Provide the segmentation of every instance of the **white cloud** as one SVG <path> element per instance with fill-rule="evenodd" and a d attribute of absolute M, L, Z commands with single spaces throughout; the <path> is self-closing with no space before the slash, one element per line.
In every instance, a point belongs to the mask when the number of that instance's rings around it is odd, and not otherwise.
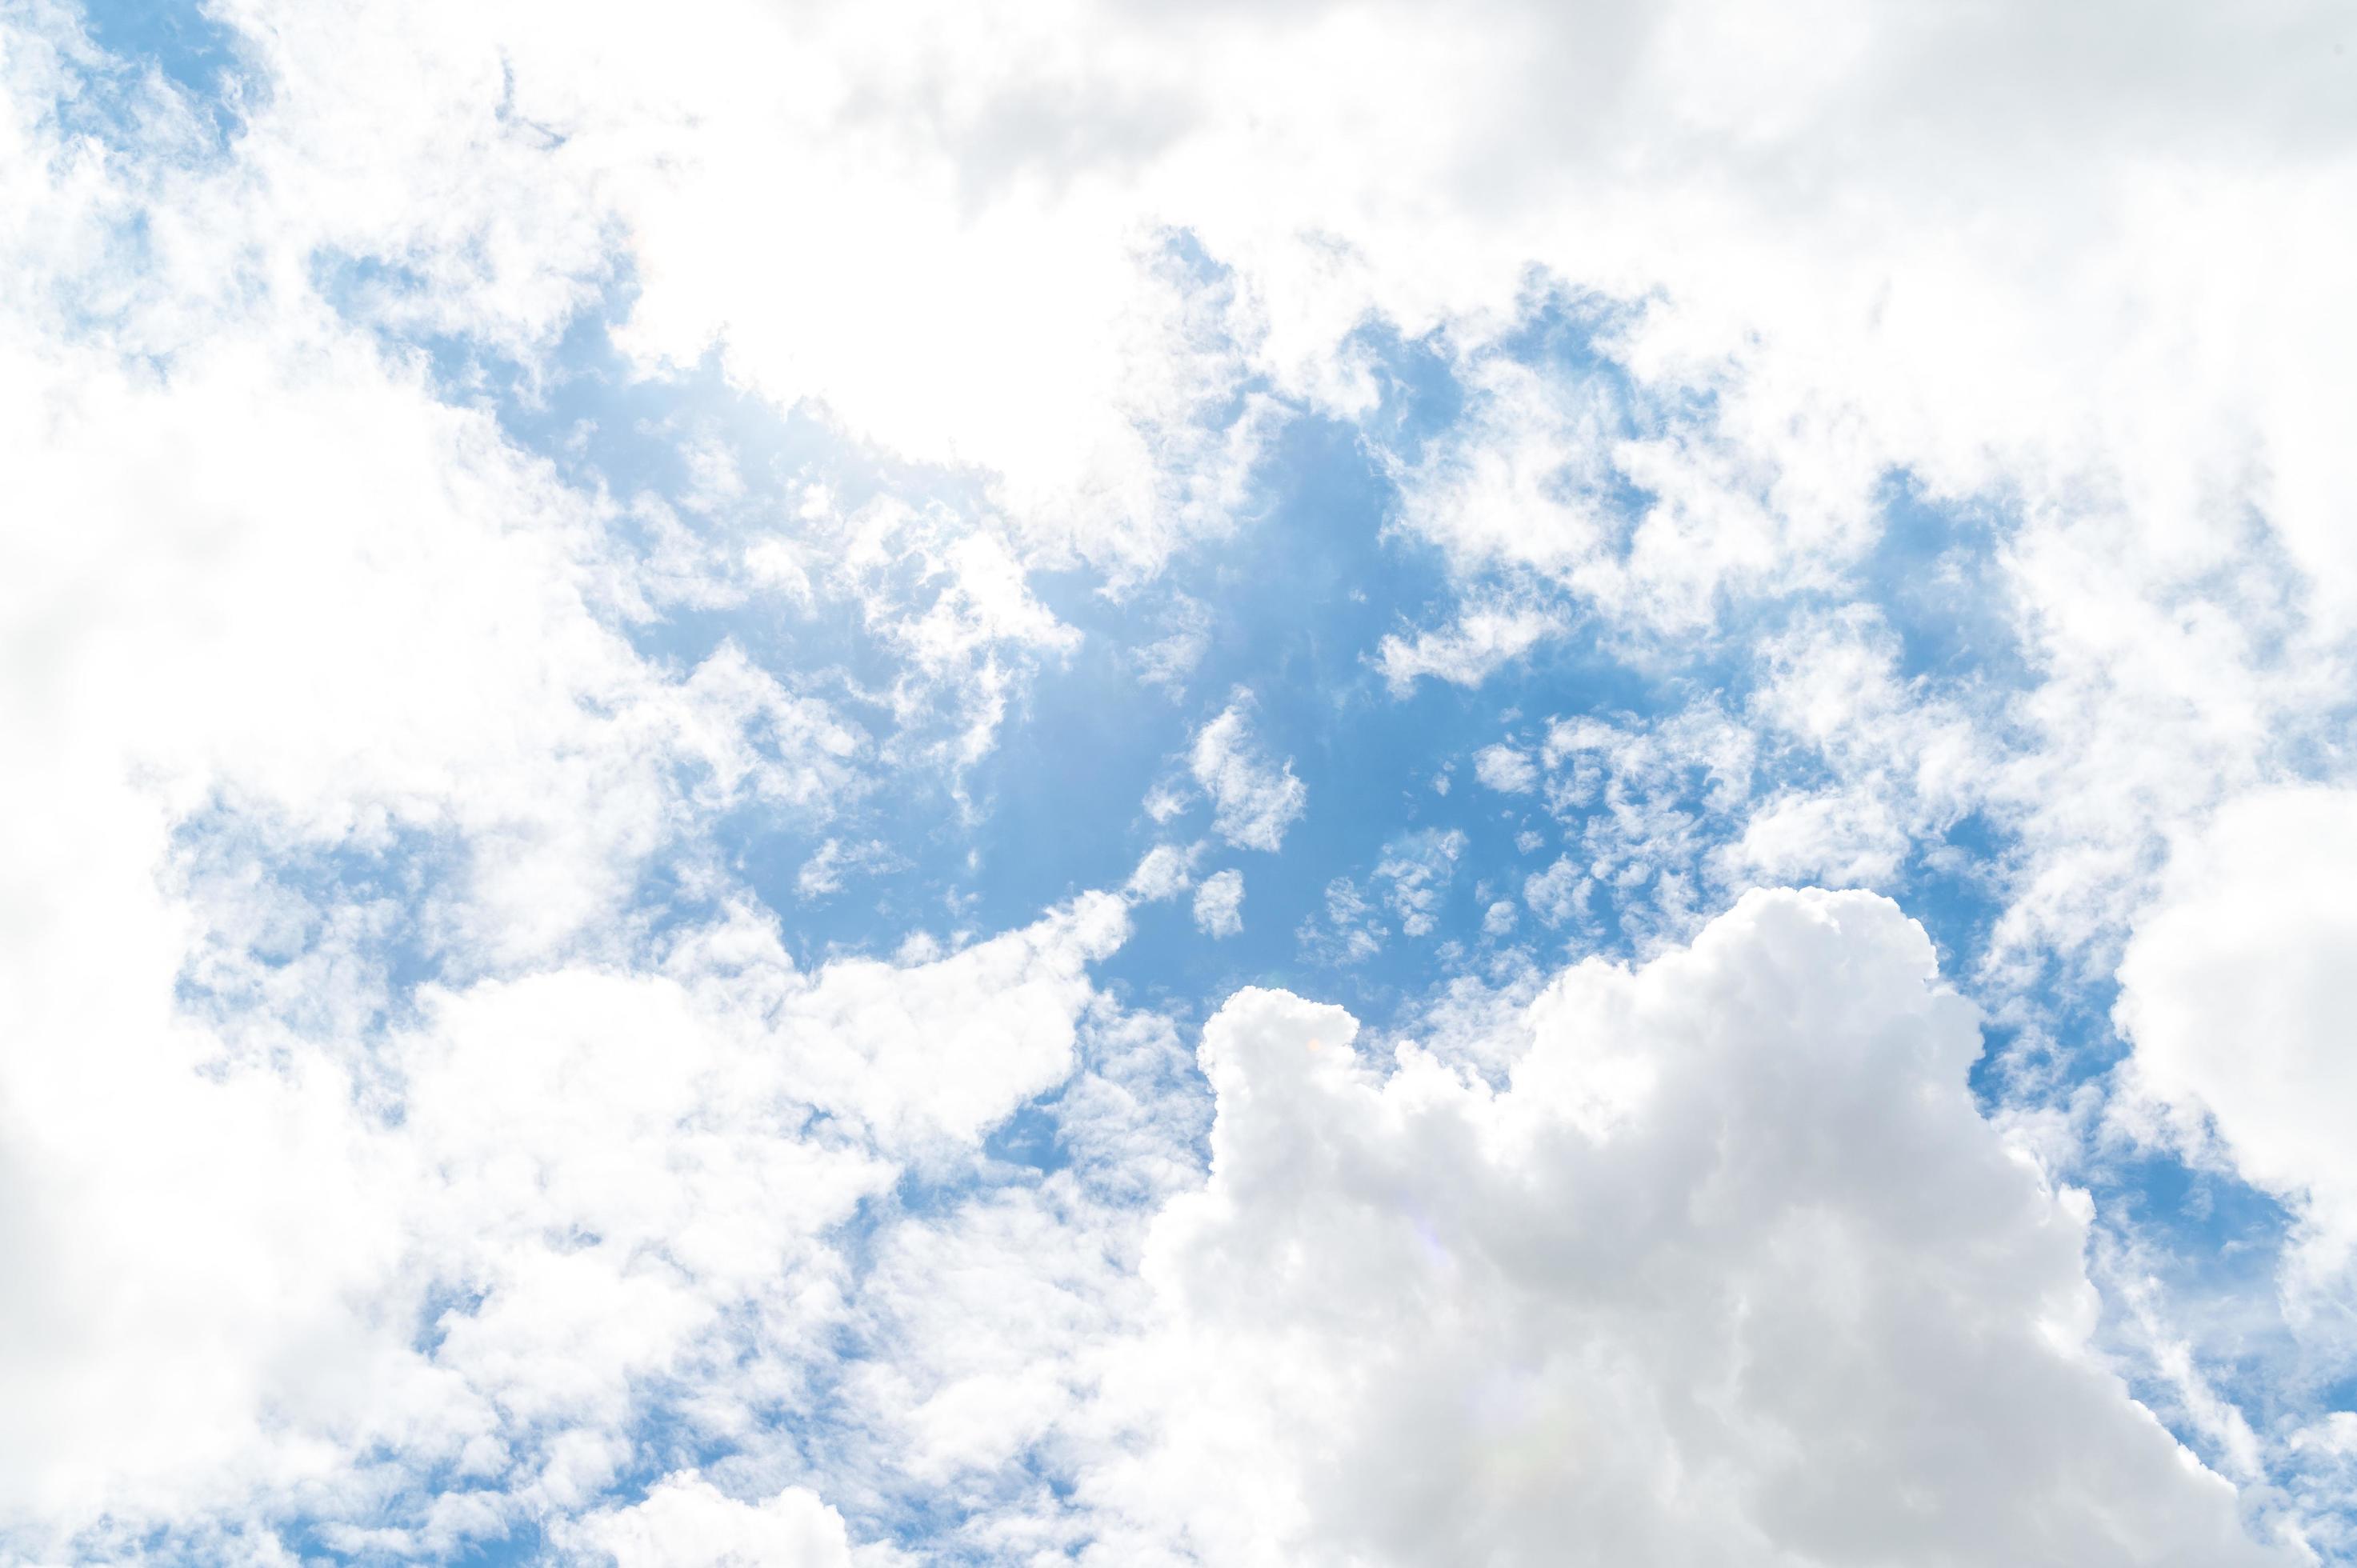
<path fill-rule="evenodd" d="M 2357 1153 L 2349 1135 L 2357 1110 L 2357 1062 L 2349 1052 L 2351 978 L 2357 951 L 2357 793 L 2335 789 L 2263 790 L 2234 800 L 2203 831 L 2181 843 L 2157 899 L 2139 914 L 2119 972 L 2118 1023 L 2136 1047 L 2128 1068 L 2134 1086 L 2190 1121 L 2197 1137 L 2204 1119 L 2243 1177 L 2300 1206 L 2324 1262 L 2343 1262 L 2357 1244 Z"/>
<path fill-rule="evenodd" d="M 1069 1072 L 1075 1020 L 1092 993 L 1084 966 L 1115 950 L 1129 934 L 1125 905 L 1114 895 L 1091 892 L 1033 924 L 914 966 L 847 957 L 830 963 L 807 990 L 776 999 L 778 1027 L 801 1039 L 791 1073 L 804 1098 L 840 1115 L 856 1116 L 887 1151 L 914 1157 L 948 1144 L 970 1143 L 1028 1099 L 1058 1082 Z"/>
<path fill-rule="evenodd" d="M 12 315 L 0 363 L 0 422 L 15 432 L 16 527 L 0 541 L 0 621 L 39 650 L 0 679 L 0 714 L 19 741 L 0 762 L 0 850 L 27 880 L 0 938 L 0 1101 L 10 1174 L 0 1219 L 12 1250 L 0 1433 L 0 1552 L 59 1558 L 73 1529 L 109 1519 L 90 1554 L 129 1554 L 147 1527 L 236 1528 L 301 1492 L 328 1521 L 404 1483 L 386 1467 L 444 1465 L 505 1495 L 561 1490 L 597 1471 L 596 1454 L 541 1451 L 526 1411 L 594 1394 L 694 1330 L 706 1297 L 571 1235 L 565 1182 L 639 1168 L 650 1186 L 597 1219 L 694 1229 L 671 1199 L 698 1190 L 722 1229 L 742 1214 L 705 1172 L 561 1140 L 581 1127 L 652 1133 L 600 1100 L 666 1044 L 682 1076 L 698 1053 L 673 1038 L 567 1054 L 563 1008 L 497 1030 L 472 1068 L 519 1101 L 499 1159 L 534 1165 L 558 1187 L 508 1261 L 516 1293 L 484 1299 L 481 1366 L 440 1365 L 416 1347 L 464 1255 L 435 1242 L 500 1233 L 511 1214 L 458 1202 L 460 1176 L 425 1155 L 453 1126 L 428 1112 L 431 1073 L 386 1034 L 394 963 L 406 953 L 442 970 L 447 996 L 487 998 L 534 973 L 579 976 L 534 993 L 565 1000 L 648 956 L 619 913 L 650 859 L 666 853 L 693 877 L 707 813 L 751 802 L 788 822 L 821 820 L 860 785 L 867 742 L 826 704 L 726 647 L 684 671 L 642 660 L 616 626 L 629 610 L 599 542 L 600 506 L 505 446 L 488 415 L 437 404 L 409 369 L 296 311 L 256 310 L 176 348 L 166 377 L 101 348 L 31 344 Z M 716 1112 L 722 1154 L 799 1193 L 770 1219 L 770 1260 L 786 1271 L 867 1177 L 867 1158 L 780 1138 L 775 1105 Z M 305 891 L 303 871 L 338 854 L 386 868 L 381 891 Z M 513 1397 L 518 1426 L 502 1429 L 491 1391 Z M 616 1308 L 593 1323 L 566 1311 L 593 1301 Z M 567 1368 L 540 1333 L 588 1358 Z"/>
<path fill-rule="evenodd" d="M 1280 848 L 1285 832 L 1306 809 L 1308 788 L 1293 772 L 1289 760 L 1280 764 L 1268 758 L 1251 732 L 1249 718 L 1250 697 L 1248 693 L 1197 732 L 1188 755 L 1191 774 L 1213 804 L 1213 830 L 1232 845 L 1274 852 Z"/>
<path fill-rule="evenodd" d="M 1929 941 L 1888 902 L 1857 894 L 1752 895 L 1684 949 L 1633 972 L 1592 961 L 1563 974 L 1522 1014 L 1519 1047 L 1497 1089 L 1410 1045 L 1383 1065 L 1352 1050 L 1353 1019 L 1281 992 L 1243 992 L 1207 1027 L 1200 1057 L 1219 1100 L 1210 1185 L 1165 1208 L 1146 1259 L 1159 1316 L 1104 1383 L 1115 1412 L 1147 1434 L 1134 1453 L 1082 1468 L 1095 1562 L 1165 1561 L 1178 1540 L 1219 1562 L 1853 1563 L 2229 1564 L 2298 1562 L 2243 1534 L 2233 1487 L 2196 1466 L 2090 1349 L 2084 1198 L 2053 1190 L 1981 1120 L 1964 1076 L 1980 1046 L 1972 1009 L 1936 981 Z"/>
<path fill-rule="evenodd" d="M 1033 595 L 1022 560 L 996 529 L 932 509 L 918 511 L 888 498 L 823 526 L 835 550 L 835 586 L 858 608 L 869 630 L 905 660 L 886 697 L 904 733 L 899 749 L 947 762 L 954 769 L 971 768 L 991 750 L 1009 702 L 1040 660 L 1069 657 L 1082 639 Z M 949 725 L 948 735 L 934 738 L 931 721 Z"/>
<path fill-rule="evenodd" d="M 1244 893 L 1243 872 L 1231 868 L 1206 877 L 1196 894 L 1193 905 L 1193 916 L 1198 928 L 1212 937 L 1222 938 L 1241 933 L 1243 927 L 1241 909 Z"/>
<path fill-rule="evenodd" d="M 1727 857 L 1744 865 L 1758 881 L 1769 884 L 1813 881 L 1837 886 L 1888 885 L 1895 876 L 1910 845 L 1910 836 L 1877 802 L 1841 793 L 1810 793 L 1787 790 L 1762 803 L 1745 824 L 1741 839 L 1728 849 Z"/>
<path fill-rule="evenodd" d="M 1476 753 L 1475 768 L 1478 780 L 1490 789 L 1509 793 L 1523 793 L 1531 791 L 1537 784 L 1538 771 L 1528 753 L 1504 744 L 1494 744 Z"/>
<path fill-rule="evenodd" d="M 576 6 L 552 29 L 531 8 L 421 4 L 371 23 L 368 79 L 351 73 L 349 17 L 255 0 L 236 13 L 271 90 L 251 95 L 243 160 L 270 175 L 245 232 L 164 233 L 167 266 L 216 269 L 250 235 L 396 262 L 427 285 L 383 309 L 530 348 L 625 264 L 638 289 L 624 337 L 648 362 L 694 363 L 713 348 L 731 379 L 896 449 L 988 473 L 1026 552 L 1143 565 L 1230 523 L 1265 385 L 1328 411 L 1365 409 L 1377 380 L 1350 335 L 1372 315 L 1448 352 L 1474 390 L 1468 426 L 1399 465 L 1411 527 L 1473 560 L 1526 567 L 1620 618 L 1691 626 L 1717 593 L 1824 580 L 1873 534 L 1876 486 L 1904 467 L 1935 497 L 2115 498 L 2154 554 L 2216 558 L 2240 516 L 2263 516 L 2337 626 L 2357 604 L 2357 567 L 2334 510 L 2351 474 L 2335 423 L 2357 326 L 2337 285 L 2352 117 L 2329 65 L 2330 9 L 2212 14 L 1946 5 L 1902 18 L 1836 3 L 1799 20 L 1704 3 L 1644 13 L 1500 4 L 1484 27 L 1338 6 L 1199 16 L 1139 7 L 718 6 L 673 29 L 620 5 Z M 1644 304 L 1606 322 L 1606 351 L 1650 417 L 1618 422 L 1612 376 L 1542 375 L 1500 359 L 1537 268 L 1567 290 Z M 1498 625 L 1383 645 L 1387 671 L 1470 677 L 1544 616 L 1483 585 L 1468 601 Z M 70 252 L 74 227 L 53 218 L 23 231 Z M 2126 55 L 2093 41 L 2132 28 L 2144 46 Z M 1605 515 L 1640 497 L 1632 529 Z"/>
<path fill-rule="evenodd" d="M 1466 583 L 1455 629 L 1383 642 L 1386 672 L 1469 680 L 1575 611 L 1626 628 L 1694 628 L 1753 594 L 1834 585 L 1878 531 L 1881 486 L 1903 467 L 1927 503 L 2007 497 L 2021 538 L 2001 575 L 2052 687 L 2021 719 L 2040 743 L 2006 793 L 2040 844 L 2006 940 L 2078 941 L 2142 892 L 2136 874 L 2206 778 L 2245 788 L 2252 741 L 2343 687 L 2357 571 L 2335 508 L 2351 475 L 2338 426 L 2357 325 L 2329 260 L 2347 250 L 2352 115 L 2312 61 L 2321 18 L 2090 13 L 2068 29 L 2027 4 L 1776 26 L 1707 4 L 1643 16 L 1506 5 L 1481 29 L 1317 6 L 1285 22 L 1080 5 L 1049 20 L 1011 13 L 724 6 L 672 30 L 619 6 L 576 6 L 554 30 L 521 7 L 419 5 L 373 22 L 366 82 L 350 70 L 349 18 L 257 2 L 236 12 L 265 77 L 231 175 L 150 168 L 145 187 L 33 183 L 74 165 L 32 115 L 54 85 L 21 48 L 23 252 L 48 270 L 90 270 L 108 222 L 156 197 L 150 275 L 75 281 L 127 306 L 141 348 L 198 340 L 238 256 L 289 285 L 323 252 L 390 261 L 422 283 L 370 308 L 530 351 L 625 265 L 640 289 L 625 337 L 651 360 L 692 360 L 712 345 L 729 377 L 904 450 L 979 468 L 1003 516 L 963 518 L 981 554 L 1041 565 L 1078 553 L 1132 573 L 1228 521 L 1255 419 L 1247 383 L 1344 413 L 1369 406 L 1377 377 L 1349 336 L 1373 314 L 1439 348 L 1471 392 L 1469 415 L 1418 453 L 1386 455 L 1408 498 L 1402 526 L 1448 546 Z M 1065 646 L 1047 626 L 983 616 L 962 589 L 884 607 L 963 703 L 950 757 L 983 750 L 1026 665 Z M 1596 325 L 1595 371 L 1523 365 L 1499 349 L 1526 326 L 1534 265 L 1563 288 L 1548 307 Z M 2284 595 L 2212 591 L 2254 529 L 2286 564 Z M 2081 67 L 2106 27 L 2136 29 L 2147 47 L 2106 60 L 2099 89 Z M 1598 72 L 1576 111 L 1536 61 L 1554 57 Z M 1770 94 L 1745 73 L 1764 58 L 1788 61 Z"/>
<path fill-rule="evenodd" d="M 561 1532 L 567 1540 L 603 1554 L 617 1568 L 850 1568 L 853 1561 L 841 1516 L 805 1487 L 789 1487 L 756 1503 L 731 1498 L 692 1471 L 665 1476 L 638 1504 L 597 1511 Z"/>
<path fill-rule="evenodd" d="M 1394 693 L 1405 693 L 1419 678 L 1437 678 L 1458 685 L 1477 686 L 1501 667 L 1524 655 L 1541 640 L 1564 629 L 1563 618 L 1552 613 L 1526 607 L 1483 607 L 1461 611 L 1455 625 L 1445 631 L 1422 631 L 1411 640 L 1388 633 L 1380 643 L 1374 663 Z"/>
<path fill-rule="evenodd" d="M 1192 867 L 1203 850 L 1200 843 L 1186 846 L 1164 843 L 1154 846 L 1139 862 L 1125 888 L 1126 895 L 1136 901 L 1154 902 L 1171 897 L 1192 886 Z"/>
<path fill-rule="evenodd" d="M 1142 801 L 1143 809 L 1156 823 L 1167 823 L 1188 810 L 1193 802 L 1189 792 L 1176 784 L 1160 784 L 1151 789 Z"/>
<path fill-rule="evenodd" d="M 1586 913 L 1594 885 L 1585 870 L 1568 855 L 1560 856 L 1543 870 L 1524 878 L 1523 899 L 1544 924 L 1554 928 Z"/>

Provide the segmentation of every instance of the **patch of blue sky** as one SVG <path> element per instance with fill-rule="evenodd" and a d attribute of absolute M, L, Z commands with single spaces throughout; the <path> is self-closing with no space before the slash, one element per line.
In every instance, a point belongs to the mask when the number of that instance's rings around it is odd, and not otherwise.
<path fill-rule="evenodd" d="M 1641 388 L 1613 350 L 1618 336 L 1635 324 L 1642 303 L 1566 287 L 1547 274 L 1534 271 L 1523 282 L 1515 325 L 1500 337 L 1491 351 L 1507 360 L 1556 377 L 1587 383 L 1603 382 L 1624 415 L 1633 421 L 1648 409 L 1658 418 L 1706 416 L 1715 401 L 1706 390 L 1685 391 L 1668 400 Z"/>
<path fill-rule="evenodd" d="M 252 66 L 238 32 L 199 0 L 83 0 L 82 14 L 86 37 L 109 59 L 84 62 L 79 76 L 82 95 L 59 109 L 70 127 L 116 144 L 135 130 L 150 130 L 138 91 L 151 81 L 164 86 L 201 128 L 213 151 L 225 150 L 245 124 L 249 105 L 267 89 L 266 79 Z"/>
<path fill-rule="evenodd" d="M 2018 628 L 2007 609 L 2013 601 L 2004 584 L 2001 553 L 2008 520 L 2002 507 L 1986 500 L 1946 500 L 1929 497 L 1910 475 L 1889 475 L 1880 500 L 1878 534 L 1873 549 L 1851 574 L 1851 579 L 1900 639 L 1900 675 L 1934 683 L 1961 682 L 2000 691 L 2025 690 L 2033 676 Z"/>
<path fill-rule="evenodd" d="M 1351 429 L 1305 418 L 1286 430 L 1264 474 L 1263 496 L 1235 538 L 1184 556 L 1152 591 L 1116 601 L 1081 574 L 1040 580 L 1040 596 L 1085 639 L 1075 654 L 1045 660 L 988 756 L 959 781 L 974 806 L 964 810 L 939 770 L 902 770 L 879 795 L 819 828 L 748 808 L 720 828 L 735 865 L 779 909 L 805 960 L 839 948 L 889 949 L 912 928 L 1002 929 L 1083 888 L 1118 886 L 1157 835 L 1141 823 L 1138 804 L 1201 724 L 1241 685 L 1258 696 L 1261 724 L 1296 756 L 1315 806 L 1282 857 L 1244 856 L 1254 929 L 1291 932 L 1329 877 L 1381 844 L 1362 842 L 1365 825 L 1415 813 L 1426 798 L 1436 707 L 1453 708 L 1463 742 L 1479 738 L 1481 703 L 1429 690 L 1394 705 L 1362 657 L 1383 634 L 1446 603 L 1446 576 L 1430 553 L 1381 534 L 1391 490 Z M 418 342 L 446 394 L 491 408 L 513 439 L 547 457 L 571 481 L 622 499 L 655 497 L 707 535 L 786 525 L 801 486 L 818 481 L 845 510 L 884 493 L 905 504 L 977 512 L 986 502 L 978 477 L 887 464 L 794 411 L 780 414 L 729 387 L 714 360 L 673 376 L 640 378 L 613 348 L 608 329 L 629 307 L 624 288 L 572 328 L 544 372 L 452 339 Z M 778 672 L 834 671 L 828 695 L 888 686 L 899 657 L 846 602 L 791 607 L 756 596 L 732 606 L 665 605 L 657 619 L 623 628 L 643 652 L 685 671 L 730 640 Z M 1141 689 L 1130 650 L 1150 639 L 1176 593 L 1217 607 L 1204 656 L 1179 704 Z M 1197 942 L 1134 942 L 1114 962 L 1147 974 L 1168 955 L 1150 983 L 1187 993 L 1239 972 L 1235 961 Z M 807 897 L 797 887 L 801 869 L 826 837 L 888 844 L 893 861 L 833 897 Z M 725 452 L 744 489 L 720 517 L 694 507 L 689 446 Z M 378 263 L 323 263 L 329 295 L 359 308 L 371 292 L 411 282 Z M 1280 981 L 1297 972 L 1289 956 L 1244 965 L 1246 978 Z"/>
<path fill-rule="evenodd" d="M 1506 900 L 1561 847 L 1557 823 L 1474 786 L 1467 764 L 1510 720 L 1590 714 L 1641 722 L 1674 713 L 1697 693 L 1747 691 L 1746 643 L 1833 595 L 1753 608 L 1744 628 L 1641 671 L 1578 624 L 1471 690 L 1432 680 L 1394 694 L 1369 660 L 1383 637 L 1442 619 L 1464 588 L 1433 548 L 1389 525 L 1398 507 L 1391 470 L 1462 413 L 1466 399 L 1439 345 L 1405 339 L 1377 322 L 1358 334 L 1383 395 L 1361 425 L 1298 414 L 1275 438 L 1232 534 L 1181 553 L 1151 585 L 1118 598 L 1085 572 L 1036 577 L 1041 600 L 1084 636 L 1077 651 L 1042 660 L 985 757 L 952 784 L 939 770 L 900 769 L 876 794 L 822 824 L 748 806 L 719 825 L 726 854 L 779 912 L 806 961 L 842 948 L 888 950 L 911 929 L 1003 929 L 1084 888 L 1117 886 L 1154 842 L 1208 834 L 1201 807 L 1164 826 L 1139 807 L 1156 783 L 1179 779 L 1189 735 L 1243 690 L 1254 694 L 1254 725 L 1308 787 L 1309 809 L 1275 856 L 1211 843 L 1198 875 L 1232 866 L 1245 876 L 1245 936 L 1222 942 L 1197 934 L 1184 899 L 1139 911 L 1140 936 L 1103 966 L 1108 982 L 1178 1006 L 1247 982 L 1303 987 L 1380 1012 L 1425 990 L 1480 943 L 1478 886 Z M 988 506 L 983 477 L 894 462 L 846 440 L 804 411 L 780 412 L 730 385 L 716 357 L 667 376 L 640 375 L 611 341 L 631 302 L 626 276 L 576 321 L 546 364 L 527 366 L 459 339 L 416 341 L 447 395 L 490 408 L 511 436 L 576 484 L 616 498 L 628 547 L 633 499 L 654 497 L 707 539 L 789 531 L 799 488 L 817 482 L 846 510 L 882 495 L 971 517 Z M 1856 576 L 1905 642 L 1909 674 L 1925 682 L 2019 684 L 2020 665 L 1993 604 L 1996 523 L 1962 509 L 1932 507 L 1895 478 L 1886 540 Z M 731 605 L 672 604 L 625 629 L 643 652 L 685 671 L 729 640 L 775 671 L 833 671 L 832 696 L 888 687 L 900 657 L 849 602 L 790 607 L 757 594 Z M 1347 877 L 1385 929 L 1396 925 L 1370 878 L 1394 837 L 1435 828 L 1465 833 L 1465 847 L 1424 940 L 1388 930 L 1369 961 L 1340 963 L 1296 937 L 1328 916 L 1328 891 Z M 1999 906 L 1984 869 L 2004 848 L 1999 825 L 1971 817 L 1916 854 L 1899 892 L 1956 962 L 1974 959 Z M 1707 408 L 1647 412 L 1604 345 L 1623 307 L 1534 286 L 1529 320 L 1503 350 L 1548 371 L 1605 381 L 1632 427 Z M 1174 605 L 1209 606 L 1200 656 L 1175 703 L 1142 683 L 1134 651 L 1163 636 Z M 805 894 L 799 874 L 827 838 L 889 849 L 831 893 Z M 395 269 L 368 260 L 322 259 L 328 295 L 361 311 L 372 292 L 416 285 Z M 724 453 L 742 489 L 717 510 L 699 500 L 695 452 Z M 1628 937 L 1608 899 L 1586 940 L 1625 951 Z M 1786 759 L 1766 782 L 1815 783 L 1805 759 Z M 1521 836 L 1535 830 L 1547 841 L 1535 861 Z"/>
<path fill-rule="evenodd" d="M 1071 1154 L 1064 1137 L 1062 1122 L 1057 1112 L 1058 1095 L 1049 1095 L 1020 1107 L 1007 1119 L 985 1136 L 983 1147 L 986 1159 L 1047 1175 L 1071 1167 Z"/>

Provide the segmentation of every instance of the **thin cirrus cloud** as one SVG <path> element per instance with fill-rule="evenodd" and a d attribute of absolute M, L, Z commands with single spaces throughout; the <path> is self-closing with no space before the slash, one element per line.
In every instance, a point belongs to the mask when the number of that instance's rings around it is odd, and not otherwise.
<path fill-rule="evenodd" d="M 2350 548 L 2357 108 L 2333 7 L 1480 5 L 1465 10 L 958 6 L 302 5 L 19 7 L 0 23 L 0 387 L 13 521 L 0 532 L 0 859 L 12 868 L 0 969 L 0 1556 L 28 1562 L 1133 1563 L 2291 1563 L 2357 1555 L 2346 1009 L 2357 554 Z"/>

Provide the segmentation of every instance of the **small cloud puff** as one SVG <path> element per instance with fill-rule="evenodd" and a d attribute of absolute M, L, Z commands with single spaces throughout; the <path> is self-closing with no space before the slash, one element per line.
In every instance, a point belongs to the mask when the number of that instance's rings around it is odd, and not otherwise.
<path fill-rule="evenodd" d="M 1242 872 L 1229 868 L 1206 878 L 1197 891 L 1193 906 L 1194 921 L 1205 933 L 1215 938 L 1229 937 L 1242 932 L 1241 907 L 1245 890 Z"/>
<path fill-rule="evenodd" d="M 1231 844 L 1273 852 L 1280 848 L 1285 832 L 1305 810 L 1308 788 L 1293 772 L 1291 764 L 1271 762 L 1252 734 L 1246 714 L 1252 701 L 1250 692 L 1242 692 L 1232 704 L 1197 734 L 1189 755 L 1190 772 L 1213 804 L 1213 829 Z"/>
<path fill-rule="evenodd" d="M 1178 894 L 1192 885 L 1192 868 L 1203 847 L 1200 843 L 1183 847 L 1168 843 L 1157 845 L 1143 857 L 1125 886 L 1125 893 L 1136 902 L 1157 902 Z"/>
<path fill-rule="evenodd" d="M 1534 789 L 1538 776 L 1536 767 L 1528 754 L 1504 744 L 1496 744 L 1484 748 L 1475 756 L 1475 772 L 1480 782 L 1492 790 L 1509 793 L 1525 793 Z"/>
<path fill-rule="evenodd" d="M 1167 823 L 1185 811 L 1190 803 L 1190 793 L 1177 785 L 1161 784 L 1149 790 L 1142 802 L 1143 808 L 1150 818 L 1157 823 Z"/>
<path fill-rule="evenodd" d="M 1431 678 L 1467 687 L 1477 686 L 1502 666 L 1526 654 L 1536 644 L 1563 628 L 1558 616 L 1534 608 L 1491 606 L 1468 610 L 1451 628 L 1420 631 L 1412 641 L 1392 634 L 1382 639 L 1374 663 L 1395 695 L 1405 695 L 1419 679 Z"/>

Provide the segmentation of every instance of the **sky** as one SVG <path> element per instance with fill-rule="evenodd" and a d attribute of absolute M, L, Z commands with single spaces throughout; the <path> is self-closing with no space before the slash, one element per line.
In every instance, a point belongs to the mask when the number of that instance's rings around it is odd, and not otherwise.
<path fill-rule="evenodd" d="M 0 43 L 0 1563 L 1162 1566 L 2263 1567 L 2357 1563 L 2357 21 L 2332 4 L 1212 4 L 11 0 Z"/>

